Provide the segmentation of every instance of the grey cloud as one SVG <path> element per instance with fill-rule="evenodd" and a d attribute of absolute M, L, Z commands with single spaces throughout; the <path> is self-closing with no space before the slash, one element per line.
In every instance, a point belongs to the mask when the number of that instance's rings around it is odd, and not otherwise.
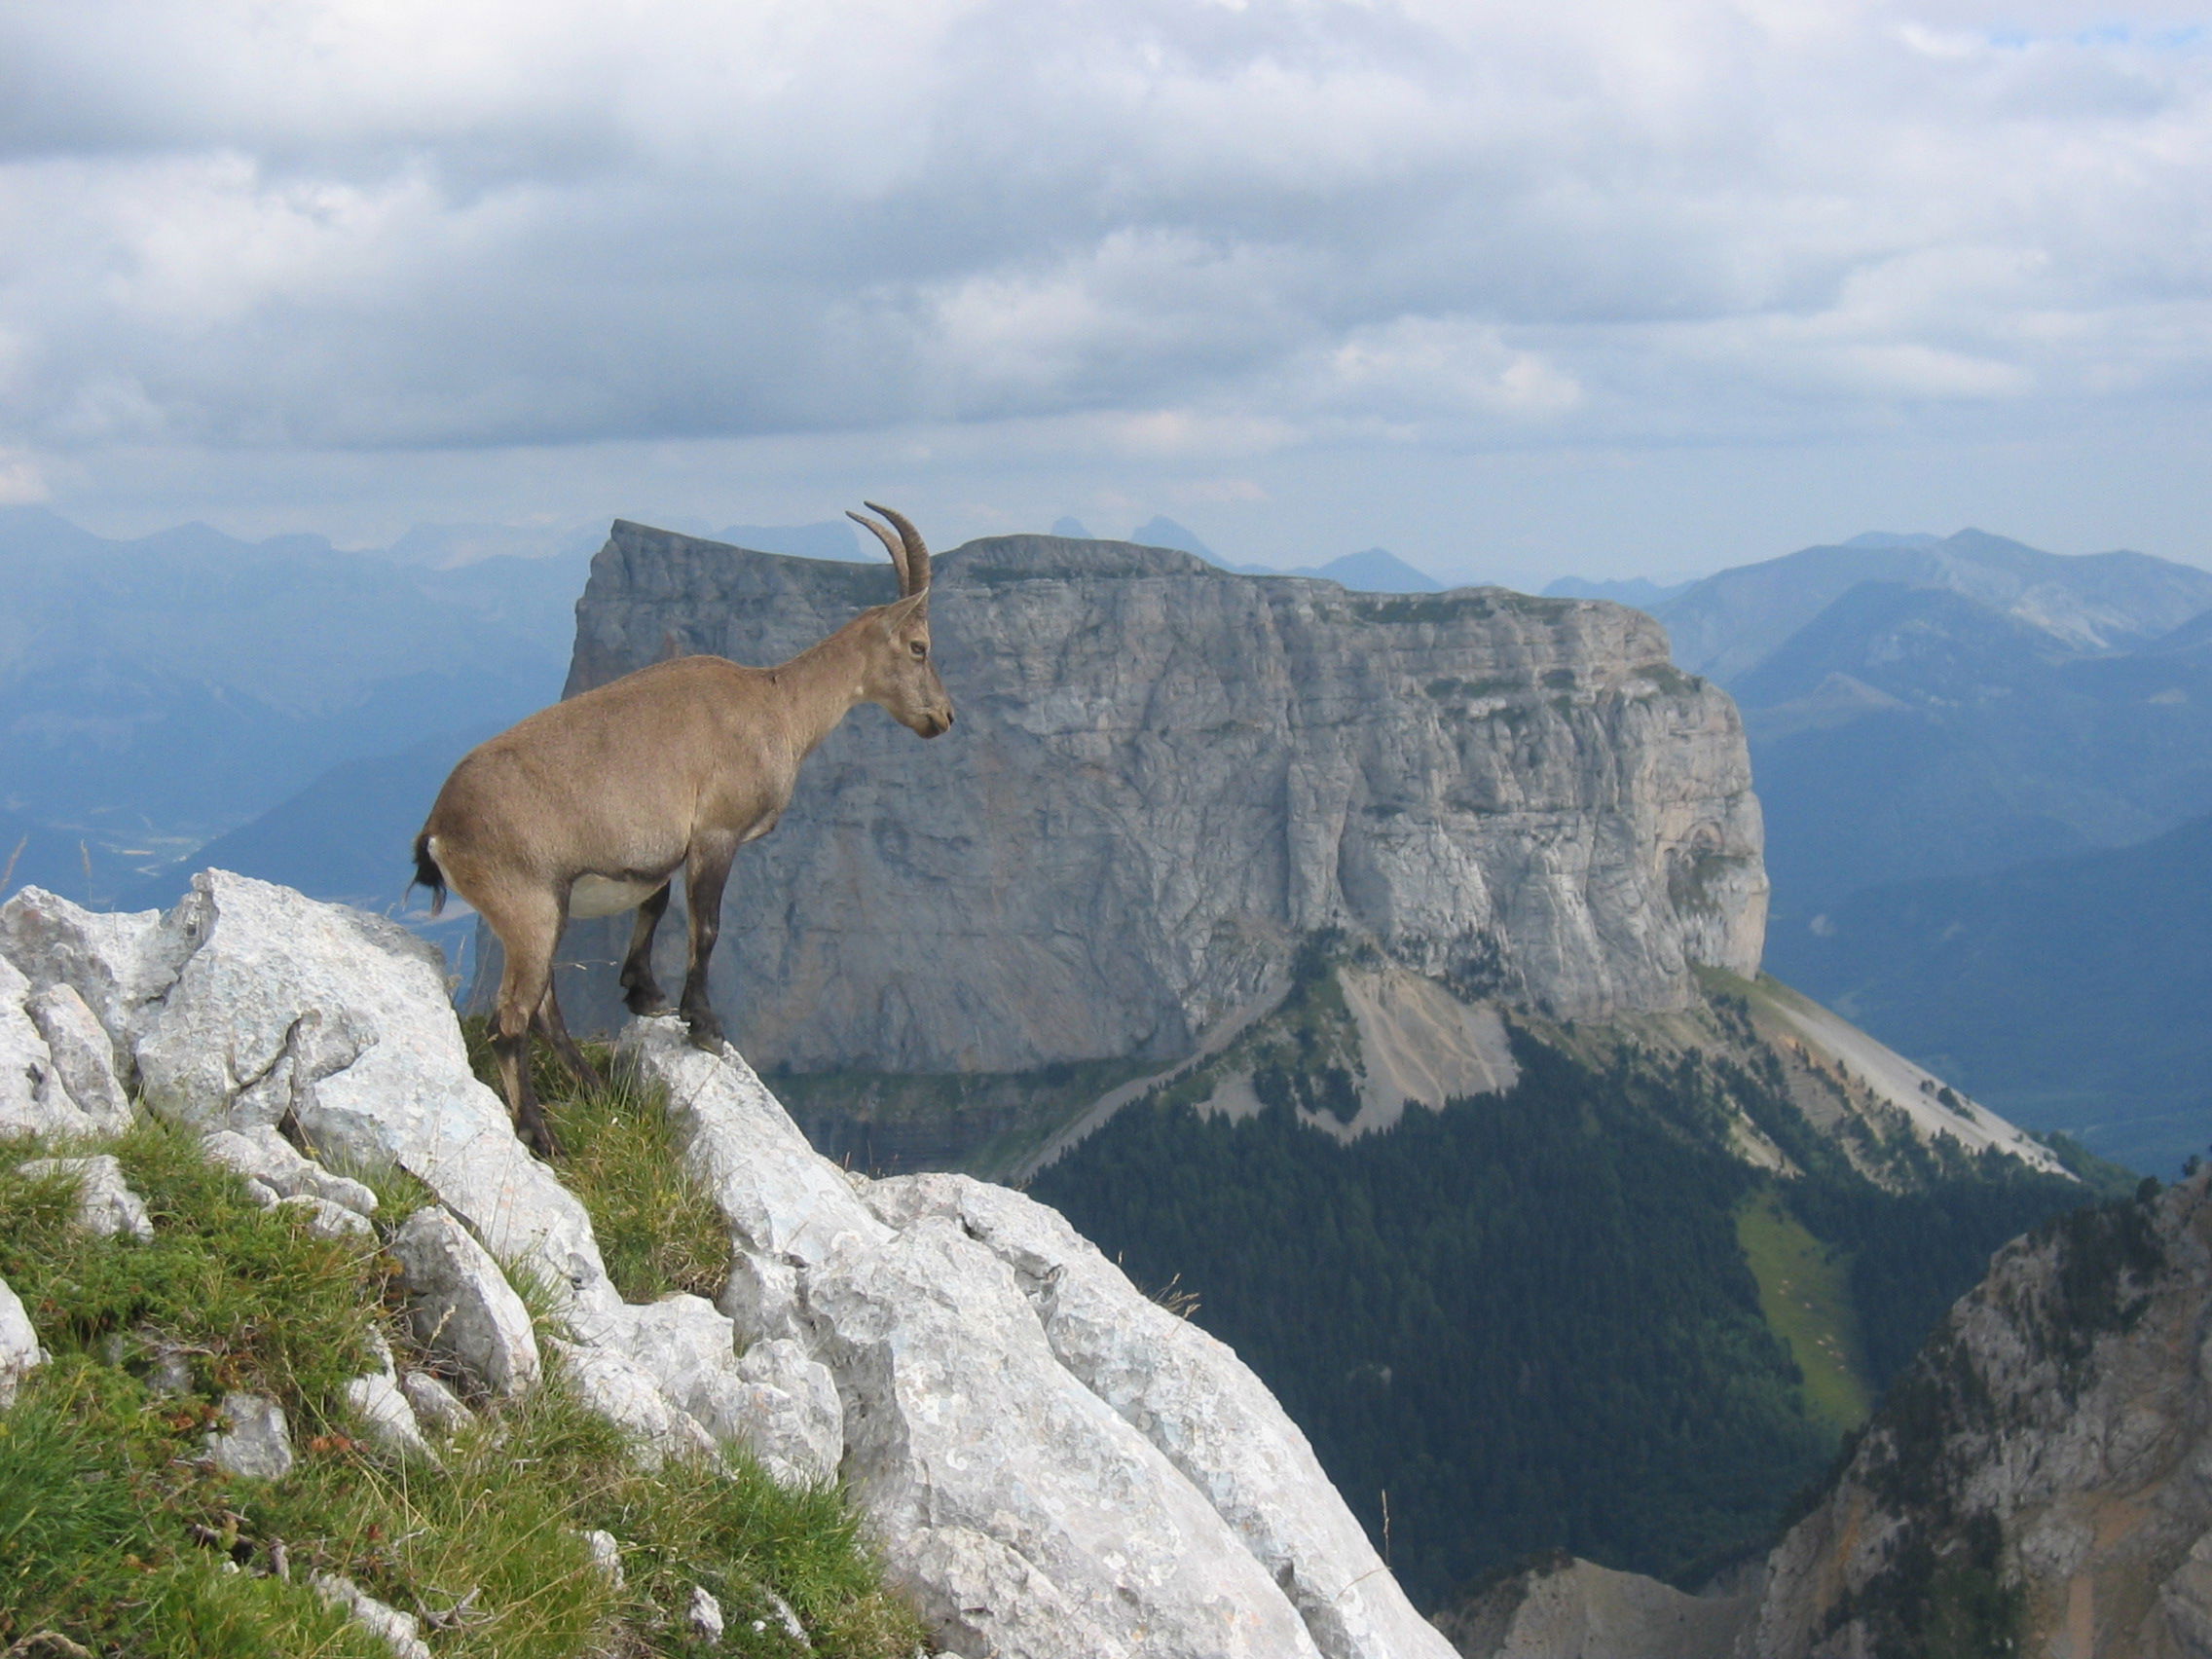
<path fill-rule="evenodd" d="M 1998 45 L 1971 13 L 1818 6 L 1770 28 L 1731 5 L 1582 8 L 1128 3 L 785 8 L 457 6 L 421 14 L 419 51 L 357 12 L 228 10 L 177 4 L 14 9 L 0 24 L 0 447 L 66 454 L 118 442 L 380 449 L 828 431 L 1168 410 L 1301 432 L 1667 440 L 1761 422 L 1824 431 L 1916 401 L 2109 395 L 2117 386 L 2195 386 L 2212 354 L 2195 324 L 2211 238 L 2212 53 L 2048 32 Z"/>

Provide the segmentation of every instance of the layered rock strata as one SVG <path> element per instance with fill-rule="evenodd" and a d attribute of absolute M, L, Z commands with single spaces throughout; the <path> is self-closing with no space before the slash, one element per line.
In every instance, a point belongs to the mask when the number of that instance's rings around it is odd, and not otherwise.
<path fill-rule="evenodd" d="M 969 1659 L 1445 1659 L 1450 1645 L 1414 1611 L 1275 1400 L 1226 1346 L 1148 1300 L 1054 1213 L 1014 1192 L 952 1176 L 869 1183 L 816 1156 L 756 1075 L 732 1051 L 701 1053 L 673 1019 L 637 1022 L 620 1051 L 632 1074 L 663 1091 L 687 1165 L 723 1210 L 738 1258 L 719 1308 L 691 1295 L 626 1305 L 608 1281 L 586 1213 L 549 1168 L 524 1152 L 498 1098 L 471 1076 L 436 954 L 387 921 L 213 870 L 172 913 L 99 917 L 34 888 L 0 906 L 0 951 L 32 995 L 65 984 L 100 1018 L 118 1079 L 163 1118 L 201 1129 L 211 1156 L 333 1208 L 366 1191 L 327 1165 L 403 1167 L 436 1195 L 391 1240 L 415 1311 L 482 1389 L 527 1391 L 549 1356 L 587 1402 L 634 1432 L 643 1456 L 709 1456 L 741 1446 L 786 1480 L 843 1480 L 863 1506 L 894 1575 L 928 1616 L 942 1650 Z M 387 1367 L 352 1390 L 369 1429 L 434 1456 L 422 1424 L 460 1409 L 418 1373 L 400 1381 Z M 35 1333 L 0 1289 L 0 1389 L 14 1385 L 39 1358 Z M 533 1277 L 563 1330 L 541 1352 L 503 1274 Z M 0 1066 L 43 1063 L 18 1031 Z"/>
<path fill-rule="evenodd" d="M 1661 627 L 1627 608 L 1478 589 L 1420 596 L 1353 595 L 1326 580 L 1233 575 L 1178 551 L 1018 535 L 973 542 L 939 559 L 932 607 L 937 658 L 961 719 L 950 735 L 924 745 L 873 709 L 862 709 L 818 751 L 779 830 L 739 856 L 716 964 L 718 1004 L 748 1053 L 803 1069 L 1017 1072 L 1059 1060 L 1183 1054 L 1218 1019 L 1270 991 L 1302 939 L 1332 928 L 1458 990 L 1563 1017 L 1682 1008 L 1695 999 L 1692 963 L 1755 971 L 1766 913 L 1760 828 L 1741 725 L 1727 695 L 1672 668 Z M 766 555 L 618 522 L 580 600 L 571 694 L 681 650 L 782 662 L 895 591 L 891 570 Z M 612 965 L 628 923 L 621 917 L 572 929 L 563 997 L 588 1023 L 613 1022 Z M 680 972 L 682 929 L 667 926 L 664 974 Z"/>

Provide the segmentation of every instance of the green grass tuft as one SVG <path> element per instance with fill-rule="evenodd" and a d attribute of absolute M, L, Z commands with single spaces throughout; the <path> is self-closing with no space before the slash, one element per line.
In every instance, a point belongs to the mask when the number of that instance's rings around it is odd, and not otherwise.
<path fill-rule="evenodd" d="M 715 1203 L 682 1168 L 661 1100 L 613 1084 L 604 1090 L 573 1093 L 546 1102 L 546 1114 L 564 1150 L 557 1163 L 563 1181 L 587 1208 L 609 1275 L 625 1300 L 645 1302 L 677 1290 L 715 1299 L 728 1279 L 733 1258 L 727 1225 Z"/>
<path fill-rule="evenodd" d="M 47 1347 L 95 1351 L 127 1368 L 143 1368 L 159 1346 L 182 1350 L 198 1387 L 213 1394 L 240 1388 L 275 1396 L 297 1427 L 313 1433 L 335 1425 L 326 1403 L 370 1364 L 362 1295 L 373 1311 L 379 1305 L 383 1272 L 373 1239 L 315 1237 L 297 1209 L 263 1210 L 252 1205 L 237 1176 L 203 1160 L 192 1133 L 146 1119 L 110 1145 L 130 1186 L 144 1200 L 157 1236 L 151 1241 L 94 1236 L 74 1226 L 75 1185 L 67 1175 L 28 1180 L 10 1154 L 0 1156 L 0 1274 L 16 1289 Z"/>
<path fill-rule="evenodd" d="M 608 1274 L 625 1300 L 640 1303 L 680 1291 L 714 1299 L 725 1285 L 733 1262 L 727 1225 L 712 1198 L 685 1172 L 666 1120 L 664 1099 L 614 1080 L 597 1090 L 579 1087 L 544 1043 L 533 1039 L 532 1067 L 543 1110 L 563 1152 L 553 1162 L 563 1182 L 586 1208 Z M 481 1016 L 463 1020 L 472 1065 L 488 1087 L 498 1088 L 485 1021 Z M 601 1044 L 585 1044 L 584 1052 L 605 1079 L 613 1077 L 610 1051 Z"/>
<path fill-rule="evenodd" d="M 383 1641 L 319 1602 L 306 1582 L 313 1571 L 338 1572 L 424 1624 L 438 1659 L 634 1659 L 697 1651 L 685 1619 L 694 1585 L 719 1597 L 730 1625 L 718 1653 L 780 1659 L 801 1652 L 773 1607 L 779 1595 L 807 1627 L 816 1655 L 905 1659 L 924 1640 L 917 1618 L 887 1590 L 841 1492 L 782 1490 L 748 1461 L 639 1468 L 621 1432 L 581 1406 L 558 1369 L 529 1398 L 491 1409 L 440 1448 L 436 1464 L 393 1458 L 358 1438 L 342 1388 L 371 1367 L 369 1329 L 381 1327 L 402 1365 L 422 1364 L 387 1300 L 389 1261 L 374 1239 L 320 1239 L 292 1212 L 255 1209 L 236 1177 L 202 1159 L 194 1135 L 146 1123 L 111 1145 L 156 1224 L 152 1240 L 93 1237 L 74 1227 L 75 1192 L 69 1178 L 25 1179 L 17 1163 L 54 1147 L 0 1143 L 0 1273 L 21 1297 L 51 1356 L 0 1418 L 0 1649 L 48 1631 L 101 1654 L 146 1659 L 389 1659 Z M 627 1238 L 629 1292 L 649 1294 L 726 1270 L 726 1238 L 717 1220 L 721 1269 L 706 1247 L 671 1242 L 700 1232 L 654 1110 L 612 1095 L 562 1103 L 572 1179 L 585 1170 L 602 1235 Z M 273 1394 L 286 1411 L 298 1462 L 275 1485 L 230 1479 L 204 1459 L 204 1439 L 231 1388 Z M 425 1196 L 402 1176 L 380 1179 L 382 1236 Z M 602 1527 L 621 1541 L 625 1583 L 619 1588 L 593 1561 L 581 1534 Z M 158 1390 L 156 1357 L 181 1351 L 191 1377 L 183 1392 Z M 655 1204 L 691 1216 L 673 1228 Z"/>

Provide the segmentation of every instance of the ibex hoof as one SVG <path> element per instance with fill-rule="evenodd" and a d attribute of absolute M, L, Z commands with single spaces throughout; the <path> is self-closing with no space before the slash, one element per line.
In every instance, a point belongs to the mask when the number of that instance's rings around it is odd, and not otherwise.
<path fill-rule="evenodd" d="M 643 1017 L 659 1017 L 669 1015 L 677 1011 L 657 986 L 633 988 L 625 996 L 625 1006 L 632 1014 Z"/>

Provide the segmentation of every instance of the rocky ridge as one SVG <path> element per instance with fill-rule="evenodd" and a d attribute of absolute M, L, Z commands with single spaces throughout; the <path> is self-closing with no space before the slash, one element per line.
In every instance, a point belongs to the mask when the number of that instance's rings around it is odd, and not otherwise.
<path fill-rule="evenodd" d="M 1526 1571 L 1442 1621 L 1467 1659 L 1581 1659 L 1598 1628 L 1615 1659 L 1865 1659 L 1888 1653 L 2034 1653 L 2063 1659 L 2195 1659 L 2212 1652 L 2212 1173 L 2198 1173 L 2176 1187 L 2067 1215 L 1999 1251 L 1985 1279 L 1957 1305 L 1807 1512 L 1784 1536 L 1747 1586 L 1699 1599 L 1584 1564 Z"/>
<path fill-rule="evenodd" d="M 1300 940 L 1331 928 L 1376 947 L 1392 965 L 1559 1018 L 1681 1008 L 1696 1001 L 1695 964 L 1755 971 L 1766 906 L 1760 832 L 1741 725 L 1726 694 L 1673 668 L 1659 625 L 1624 607 L 1480 589 L 1413 596 L 1354 595 L 1326 580 L 1233 575 L 1181 552 L 1118 543 L 1015 535 L 974 542 L 939 558 L 932 608 L 940 670 L 962 715 L 954 733 L 930 746 L 863 709 L 812 759 L 784 826 L 739 859 L 716 965 L 716 998 L 748 1053 L 801 1070 L 1014 1073 L 1064 1061 L 1182 1056 L 1223 1017 L 1278 989 Z M 788 559 L 618 522 L 579 601 L 571 693 L 681 650 L 781 662 L 894 591 L 890 569 Z M 579 924 L 565 954 L 585 964 L 562 988 L 573 1017 L 611 1022 L 615 925 Z"/>
<path fill-rule="evenodd" d="M 277 1201 L 321 1206 L 360 1227 L 375 1198 L 341 1170 L 396 1165 L 437 1197 L 392 1242 L 423 1330 L 492 1392 L 527 1391 L 557 1365 L 594 1407 L 634 1432 L 642 1456 L 699 1456 L 742 1446 L 787 1479 L 843 1478 L 864 1509 L 894 1575 L 925 1613 L 943 1651 L 961 1655 L 1442 1656 L 1450 1648 L 1409 1604 L 1282 1410 L 1227 1347 L 1147 1299 L 1055 1214 L 1017 1194 L 953 1175 L 868 1182 L 819 1159 L 743 1059 L 694 1051 L 673 1020 L 636 1022 L 622 1035 L 622 1064 L 664 1094 L 687 1163 L 726 1216 L 737 1263 L 718 1305 L 685 1294 L 627 1305 L 610 1284 L 581 1205 L 514 1138 L 501 1103 L 471 1075 L 437 954 L 387 921 L 221 871 L 203 872 L 174 911 L 102 916 L 32 888 L 1 906 L 0 1131 L 80 1135 L 108 1091 L 203 1134 L 204 1148 Z M 368 1432 L 414 1438 L 456 1405 L 425 1377 L 387 1371 L 350 1389 Z M 65 1062 L 25 1010 L 66 988 L 104 1038 Z M 11 1391 L 42 1356 L 23 1308 L 0 1286 L 0 1392 Z M 541 1350 L 507 1277 L 523 1271 L 545 1290 L 567 1334 Z M 233 1434 L 275 1450 L 259 1404 L 227 1402 Z M 391 1610 L 334 1581 L 325 1594 L 381 1629 Z M 393 1622 L 395 1651 L 416 1639 Z"/>
<path fill-rule="evenodd" d="M 1831 1489 L 1772 1553 L 1757 1608 L 1733 1646 L 1740 1659 L 1843 1659 L 1943 1637 L 1980 1642 L 1975 1650 L 2048 1653 L 2060 1659 L 2180 1659 L 2212 1649 L 2212 1201 L 2201 1174 L 2161 1195 L 2075 1213 L 2000 1251 L 1983 1282 L 1960 1303 L 1885 1405 Z"/>

